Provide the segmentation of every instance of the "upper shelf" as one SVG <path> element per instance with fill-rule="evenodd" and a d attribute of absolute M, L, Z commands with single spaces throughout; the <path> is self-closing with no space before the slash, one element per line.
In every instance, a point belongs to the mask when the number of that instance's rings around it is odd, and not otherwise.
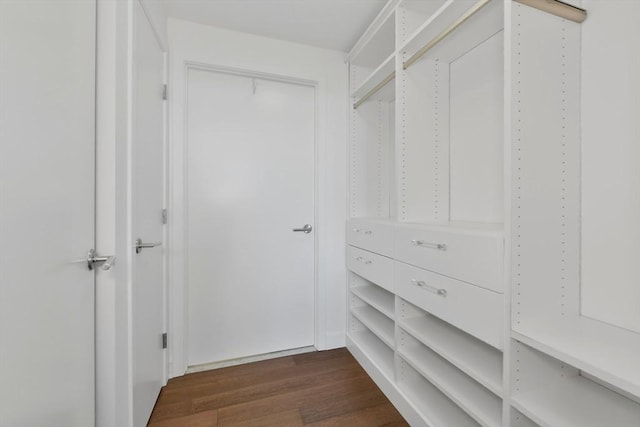
<path fill-rule="evenodd" d="M 404 56 L 403 68 L 407 69 L 410 65 L 419 60 L 425 55 L 446 62 L 452 62 L 482 42 L 500 31 L 504 28 L 504 3 L 499 0 L 449 0 L 420 27 L 416 31 L 400 48 Z"/>
<path fill-rule="evenodd" d="M 346 59 L 353 65 L 371 69 L 375 69 L 391 54 L 395 51 L 395 10 L 397 1 L 388 3 L 358 41 Z"/>
<path fill-rule="evenodd" d="M 371 74 L 359 87 L 355 89 L 352 95 L 358 105 L 368 99 L 375 100 L 391 101 L 395 99 L 395 88 L 393 81 L 395 74 L 395 54 L 391 54 L 379 67 L 374 70 Z"/>

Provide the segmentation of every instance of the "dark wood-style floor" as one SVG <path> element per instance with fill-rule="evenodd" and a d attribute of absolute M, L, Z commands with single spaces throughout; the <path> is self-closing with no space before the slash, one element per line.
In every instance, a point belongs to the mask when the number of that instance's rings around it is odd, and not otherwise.
<path fill-rule="evenodd" d="M 408 426 L 404 420 L 346 349 L 309 353 L 186 375 L 172 380 L 162 389 L 148 426 L 161 427 L 260 426 L 280 427 L 299 426 L 360 426 L 364 427 L 385 426 Z"/>

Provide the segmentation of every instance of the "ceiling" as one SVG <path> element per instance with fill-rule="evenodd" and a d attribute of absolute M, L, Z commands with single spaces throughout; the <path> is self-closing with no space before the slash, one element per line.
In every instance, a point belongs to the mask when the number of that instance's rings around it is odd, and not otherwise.
<path fill-rule="evenodd" d="M 348 52 L 385 4 L 387 0 L 162 0 L 170 17 L 233 30 L 325 48 Z"/>

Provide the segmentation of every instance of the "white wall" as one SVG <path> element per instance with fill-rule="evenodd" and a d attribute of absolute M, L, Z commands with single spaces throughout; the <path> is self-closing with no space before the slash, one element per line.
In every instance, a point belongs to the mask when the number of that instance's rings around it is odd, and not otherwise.
<path fill-rule="evenodd" d="M 170 376 L 182 375 L 186 368 L 185 346 L 186 330 L 186 297 L 184 239 L 184 166 L 185 162 L 184 115 L 185 96 L 184 89 L 186 64 L 193 63 L 276 75 L 291 78 L 315 81 L 318 85 L 319 125 L 318 158 L 319 168 L 318 194 L 319 208 L 317 221 L 318 257 L 317 272 L 319 306 L 316 348 L 326 349 L 344 346 L 346 276 L 344 256 L 344 227 L 346 212 L 346 187 L 347 79 L 348 75 L 343 53 L 171 19 L 168 26 L 170 58 L 170 74 L 169 95 L 171 124 L 170 129 L 170 208 L 169 212 L 170 246 Z"/>
<path fill-rule="evenodd" d="M 117 254 L 116 265 L 109 272 L 99 271 L 96 275 L 96 427 L 127 427 L 132 425 L 131 305 L 131 248 L 133 240 L 130 227 L 131 206 L 130 201 L 130 175 L 131 119 L 133 6 L 136 0 L 97 0 L 96 150 L 96 249 L 99 254 Z M 142 5 L 149 16 L 155 16 L 156 22 L 167 22 L 162 18 L 164 11 L 155 2 L 143 1 Z M 159 39 L 166 38 L 166 24 L 155 28 Z"/>

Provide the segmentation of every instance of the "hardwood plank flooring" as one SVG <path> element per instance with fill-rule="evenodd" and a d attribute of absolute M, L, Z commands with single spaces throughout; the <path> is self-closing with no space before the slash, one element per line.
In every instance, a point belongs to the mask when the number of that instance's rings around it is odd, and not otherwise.
<path fill-rule="evenodd" d="M 149 427 L 224 427 L 233 426 L 294 427 L 299 426 L 332 427 L 346 426 L 353 427 L 409 426 L 347 350 L 343 349 L 303 354 L 191 374 L 170 380 L 161 392 L 149 422 Z"/>

